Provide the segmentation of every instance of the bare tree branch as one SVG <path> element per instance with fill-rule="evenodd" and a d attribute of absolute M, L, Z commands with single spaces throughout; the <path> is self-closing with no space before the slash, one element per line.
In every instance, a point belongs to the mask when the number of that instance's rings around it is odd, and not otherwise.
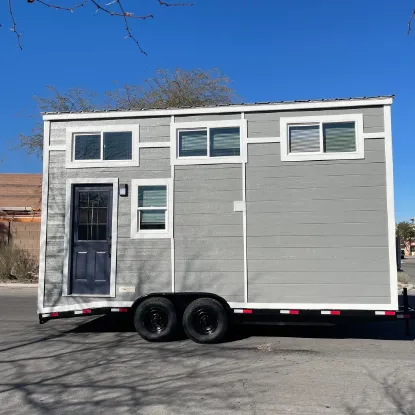
<path fill-rule="evenodd" d="M 73 10 L 77 8 L 82 7 L 86 4 L 87 0 L 84 0 L 80 3 L 73 5 L 75 6 L 69 7 L 63 7 L 59 5 L 54 5 L 42 0 L 34 0 L 41 4 L 47 7 L 59 10 L 63 10 L 71 12 L 73 12 Z"/>
<path fill-rule="evenodd" d="M 14 32 L 16 34 L 18 47 L 21 49 L 19 50 L 23 50 L 20 40 L 21 35 L 20 34 L 17 30 L 16 20 L 15 22 L 12 6 L 12 0 L 8 0 L 9 9 L 9 13 L 12 21 L 13 26 L 10 30 Z"/>
<path fill-rule="evenodd" d="M 408 26 L 407 35 L 409 35 L 410 34 L 412 29 L 411 30 L 411 25 L 412 21 L 415 17 L 415 8 L 411 16 L 408 21 Z"/>
<path fill-rule="evenodd" d="M 122 13 L 117 13 L 110 10 L 104 7 L 96 0 L 91 0 L 92 3 L 96 6 L 98 10 L 101 10 L 106 13 L 112 16 L 123 17 L 124 19 L 129 18 L 139 19 L 143 20 L 155 17 L 151 14 L 146 15 L 142 16 L 135 16 L 133 13 L 129 12 L 125 12 L 122 6 L 121 1 L 122 0 L 116 0 L 115 2 L 119 4 L 120 10 L 122 10 Z"/>
<path fill-rule="evenodd" d="M 159 5 L 167 7 L 173 7 L 180 6 L 178 7 L 187 6 L 193 6 L 193 3 L 168 3 L 162 0 L 157 0 L 159 4 Z"/>

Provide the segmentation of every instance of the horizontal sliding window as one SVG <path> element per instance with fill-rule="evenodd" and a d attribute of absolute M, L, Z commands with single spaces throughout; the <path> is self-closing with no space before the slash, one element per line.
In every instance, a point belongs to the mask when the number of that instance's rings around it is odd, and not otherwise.
<path fill-rule="evenodd" d="M 240 156 L 240 127 L 223 127 L 221 128 L 212 128 L 188 130 L 182 130 L 178 132 L 178 158 L 193 157 L 223 157 Z"/>
<path fill-rule="evenodd" d="M 132 160 L 132 132 L 105 132 L 104 133 L 90 134 L 74 134 L 74 161 L 87 160 Z"/>
<path fill-rule="evenodd" d="M 356 152 L 356 134 L 354 122 L 325 123 L 305 125 L 289 125 L 289 153 L 327 153 L 352 152 Z"/>

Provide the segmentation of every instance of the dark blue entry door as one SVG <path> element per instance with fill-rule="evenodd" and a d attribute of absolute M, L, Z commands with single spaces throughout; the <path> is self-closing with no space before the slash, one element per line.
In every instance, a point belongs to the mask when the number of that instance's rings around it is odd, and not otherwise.
<path fill-rule="evenodd" d="M 72 240 L 71 265 L 71 294 L 110 294 L 111 247 L 112 221 L 112 186 L 90 185 L 86 186 L 76 185 L 73 190 Z"/>

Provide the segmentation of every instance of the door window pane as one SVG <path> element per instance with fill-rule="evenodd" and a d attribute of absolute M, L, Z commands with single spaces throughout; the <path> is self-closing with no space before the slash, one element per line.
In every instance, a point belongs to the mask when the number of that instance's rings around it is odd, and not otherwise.
<path fill-rule="evenodd" d="M 320 129 L 319 125 L 311 125 L 309 126 L 289 126 L 289 132 L 290 152 L 293 153 L 316 152 L 320 152 Z"/>
<path fill-rule="evenodd" d="M 188 157 L 207 156 L 207 130 L 200 130 L 196 131 L 179 131 L 179 146 L 178 157 Z"/>
<path fill-rule="evenodd" d="M 78 228 L 78 236 L 77 234 L 78 240 L 88 240 L 88 226 L 86 225 L 79 225 Z"/>
<path fill-rule="evenodd" d="M 214 157 L 231 156 L 240 156 L 240 129 L 232 127 L 233 128 L 210 128 L 210 156 Z"/>
<path fill-rule="evenodd" d="M 166 186 L 140 186 L 138 190 L 138 207 L 167 207 L 167 190 Z"/>
<path fill-rule="evenodd" d="M 164 210 L 138 210 L 139 220 L 139 230 L 164 230 L 166 227 L 165 221 L 166 211 Z"/>
<path fill-rule="evenodd" d="M 337 152 L 351 152 L 356 151 L 355 124 L 354 122 L 344 122 L 342 123 L 327 123 L 323 124 L 323 132 L 324 152 L 328 153 Z"/>
<path fill-rule="evenodd" d="M 100 152 L 101 142 L 101 136 L 98 134 L 91 134 L 89 135 L 75 135 L 74 145 L 75 149 L 75 160 L 99 160 L 101 156 Z"/>
<path fill-rule="evenodd" d="M 104 145 L 104 149 L 103 160 L 132 160 L 132 132 L 106 132 L 103 134 Z"/>

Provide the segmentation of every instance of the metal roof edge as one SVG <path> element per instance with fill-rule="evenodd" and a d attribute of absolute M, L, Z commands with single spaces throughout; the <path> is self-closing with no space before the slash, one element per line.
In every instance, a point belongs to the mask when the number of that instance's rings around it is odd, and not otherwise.
<path fill-rule="evenodd" d="M 394 99 L 394 95 L 387 95 L 386 96 L 326 99 L 317 100 L 287 101 L 260 103 L 235 104 L 200 107 L 191 107 L 156 109 L 108 110 L 102 110 L 94 112 L 57 112 L 52 113 L 48 112 L 42 114 L 44 121 L 72 120 L 94 119 L 121 118 L 182 115 L 230 113 L 241 112 L 260 112 L 278 110 L 314 109 L 369 106 L 380 105 L 391 105 Z"/>

